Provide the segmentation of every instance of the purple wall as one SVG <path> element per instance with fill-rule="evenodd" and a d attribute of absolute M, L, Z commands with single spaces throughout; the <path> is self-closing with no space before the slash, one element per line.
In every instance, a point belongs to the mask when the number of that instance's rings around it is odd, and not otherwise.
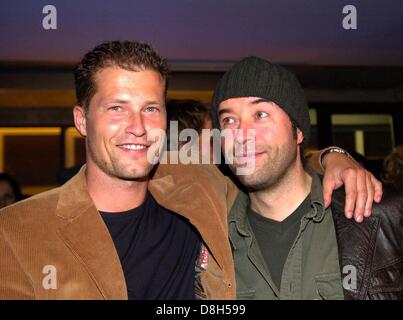
<path fill-rule="evenodd" d="M 120 39 L 138 40 L 151 43 L 162 55 L 173 61 L 194 63 L 203 62 L 212 65 L 233 61 L 247 55 L 258 55 L 281 63 L 323 65 L 403 65 L 403 1 L 399 0 L 293 0 L 262 0 L 162 0 L 124 1 L 90 0 L 83 1 L 71 0 L 0 0 L 0 60 L 75 62 L 88 50 L 102 41 Z M 342 7 L 348 4 L 356 5 L 358 15 L 358 29 L 346 31 L 342 27 Z M 42 8 L 47 4 L 55 5 L 58 12 L 58 29 L 47 31 L 42 28 Z"/>

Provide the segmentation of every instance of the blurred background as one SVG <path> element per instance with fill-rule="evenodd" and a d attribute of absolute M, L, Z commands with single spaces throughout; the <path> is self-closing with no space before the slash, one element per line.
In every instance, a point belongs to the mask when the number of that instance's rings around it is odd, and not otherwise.
<path fill-rule="evenodd" d="M 169 99 L 196 99 L 208 106 L 216 83 L 226 70 L 236 61 L 248 55 L 256 55 L 284 65 L 296 74 L 306 91 L 313 126 L 310 148 L 314 149 L 332 145 L 343 147 L 358 157 L 363 156 L 362 163 L 378 177 L 383 160 L 396 146 L 403 143 L 403 1 L 399 0 L 281 0 L 199 0 L 182 0 L 112 1 L 100 0 L 74 1 L 50 0 L 46 1 L 2 0 L 0 4 L 0 172 L 8 172 L 20 184 L 23 194 L 30 195 L 52 188 L 61 182 L 61 173 L 67 168 L 83 163 L 85 159 L 84 142 L 73 127 L 71 110 L 75 103 L 73 72 L 75 66 L 85 53 L 101 42 L 111 40 L 131 40 L 147 42 L 154 46 L 160 54 L 168 59 L 172 71 L 168 95 Z M 347 14 L 342 11 L 347 4 L 356 7 L 357 29 L 346 29 L 342 26 Z M 47 15 L 42 9 L 47 5 L 53 5 L 57 12 L 56 29 L 45 29 L 42 24 Z"/>

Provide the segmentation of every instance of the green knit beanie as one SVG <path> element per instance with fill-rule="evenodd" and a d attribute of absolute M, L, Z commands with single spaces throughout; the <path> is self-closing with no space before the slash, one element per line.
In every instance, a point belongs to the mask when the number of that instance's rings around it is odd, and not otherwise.
<path fill-rule="evenodd" d="M 212 104 L 212 110 L 213 124 L 215 128 L 219 128 L 218 115 L 218 107 L 221 102 L 231 98 L 244 97 L 257 97 L 266 99 L 275 103 L 279 106 L 296 122 L 297 126 L 302 132 L 304 136 L 303 146 L 306 146 L 309 139 L 310 131 L 310 120 L 308 107 L 302 87 L 294 74 L 279 65 L 273 64 L 267 61 L 257 57 L 247 57 L 232 66 L 224 75 L 217 85 L 214 92 Z"/>

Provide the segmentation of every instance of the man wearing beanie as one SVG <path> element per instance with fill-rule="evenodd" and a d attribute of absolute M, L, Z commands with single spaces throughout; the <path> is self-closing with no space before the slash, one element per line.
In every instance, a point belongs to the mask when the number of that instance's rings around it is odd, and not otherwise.
<path fill-rule="evenodd" d="M 383 203 L 374 206 L 371 217 L 360 224 L 346 218 L 343 213 L 345 198 L 344 193 L 336 191 L 333 196 L 332 206 L 328 208 L 324 200 L 321 178 L 306 166 L 301 158 L 302 148 L 309 137 L 310 123 L 308 109 L 301 86 L 293 74 L 282 67 L 256 57 L 248 57 L 235 64 L 224 76 L 216 87 L 213 99 L 213 118 L 215 125 L 233 132 L 233 138 L 225 139 L 223 148 L 235 154 L 233 163 L 229 165 L 234 174 L 245 164 L 242 159 L 254 163 L 254 169 L 250 174 L 237 176 L 247 192 L 238 195 L 229 215 L 229 236 L 234 256 L 238 299 L 403 299 L 403 262 L 403 199 L 397 197 L 392 190 L 385 192 Z M 244 133 L 250 129 L 254 131 L 253 139 Z M 248 147 L 253 140 L 254 150 Z M 242 150 L 238 155 L 235 150 Z"/>
<path fill-rule="evenodd" d="M 148 157 L 154 160 L 162 139 L 158 139 L 150 133 L 162 133 L 166 128 L 166 106 L 167 64 L 149 44 L 125 41 L 113 41 L 101 44 L 85 54 L 75 71 L 77 104 L 73 109 L 74 122 L 78 131 L 85 137 L 86 163 L 75 176 L 62 186 L 0 210 L 0 299 L 132 299 L 155 300 L 232 299 L 236 298 L 234 265 L 227 231 L 227 215 L 238 193 L 234 185 L 213 165 L 157 164 Z M 326 159 L 335 158 L 333 154 L 325 158 L 329 171 L 334 173 L 335 168 L 349 167 L 349 159 L 337 165 Z M 344 179 L 347 190 L 363 182 L 351 175 Z M 368 189 L 368 199 L 372 202 L 373 192 L 364 182 Z M 338 185 L 329 185 L 334 189 Z"/>

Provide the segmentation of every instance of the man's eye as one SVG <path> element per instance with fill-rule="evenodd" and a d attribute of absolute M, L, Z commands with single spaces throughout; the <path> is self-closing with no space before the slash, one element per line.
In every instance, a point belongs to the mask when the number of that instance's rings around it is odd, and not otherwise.
<path fill-rule="evenodd" d="M 228 125 L 233 123 L 236 121 L 231 117 L 226 117 L 221 120 L 221 121 L 223 125 Z"/>
<path fill-rule="evenodd" d="M 160 110 L 156 107 L 154 106 L 150 106 L 146 108 L 145 111 L 148 112 L 157 112 Z"/>
<path fill-rule="evenodd" d="M 268 113 L 267 112 L 263 112 L 261 111 L 256 113 L 256 118 L 259 119 L 264 118 L 268 116 Z"/>
<path fill-rule="evenodd" d="M 122 109 L 122 107 L 120 106 L 113 106 L 109 108 L 110 110 L 115 111 L 121 111 Z"/>

